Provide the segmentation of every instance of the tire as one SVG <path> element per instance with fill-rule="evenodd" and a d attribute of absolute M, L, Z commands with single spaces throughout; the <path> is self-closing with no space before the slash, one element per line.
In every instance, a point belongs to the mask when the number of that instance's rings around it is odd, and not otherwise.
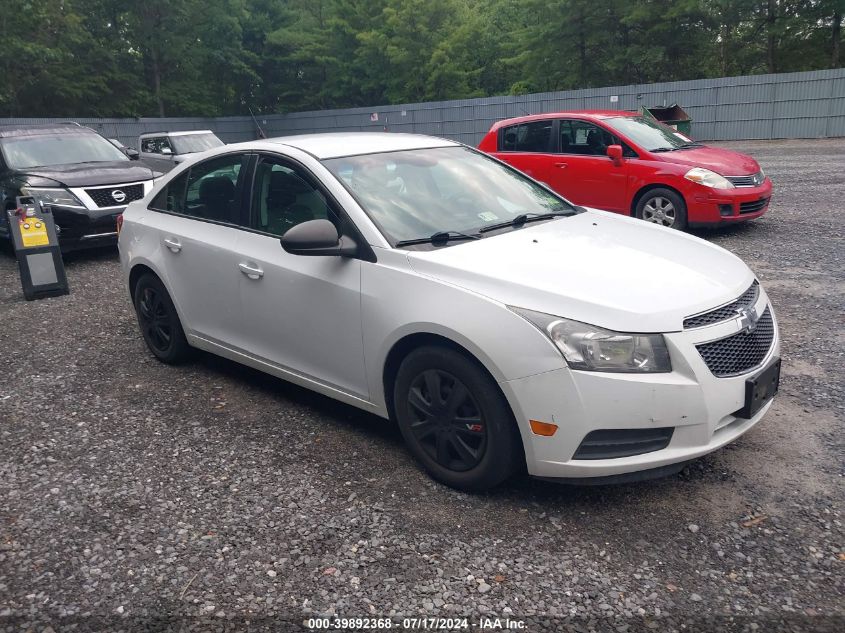
<path fill-rule="evenodd" d="M 476 362 L 461 353 L 445 347 L 433 346 L 416 349 L 401 362 L 393 388 L 393 406 L 395 417 L 409 450 L 434 479 L 448 486 L 466 491 L 483 491 L 494 487 L 509 478 L 524 462 L 524 453 L 519 434 L 510 408 L 495 382 Z"/>
<path fill-rule="evenodd" d="M 152 354 L 161 361 L 167 364 L 178 364 L 189 360 L 192 355 L 192 350 L 187 341 L 175 307 L 167 291 L 161 281 L 153 274 L 145 274 L 138 281 L 135 287 L 133 300 L 142 336 Z"/>
<path fill-rule="evenodd" d="M 665 188 L 656 188 L 648 191 L 639 199 L 635 212 L 636 217 L 669 228 L 684 230 L 687 226 L 687 212 L 685 203 L 682 197 L 673 190 Z"/>
<path fill-rule="evenodd" d="M 5 252 L 14 255 L 14 249 L 12 235 L 9 226 L 5 210 L 0 209 L 0 229 L 0 252 Z"/>

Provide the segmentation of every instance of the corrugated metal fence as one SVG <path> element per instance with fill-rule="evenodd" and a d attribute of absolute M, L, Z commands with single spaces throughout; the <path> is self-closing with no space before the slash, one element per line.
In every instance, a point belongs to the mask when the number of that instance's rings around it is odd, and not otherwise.
<path fill-rule="evenodd" d="M 701 140 L 721 140 L 834 137 L 845 136 L 845 68 L 809 72 L 735 77 L 600 88 L 525 95 L 294 113 L 259 117 L 258 122 L 268 136 L 331 131 L 389 131 L 422 133 L 447 137 L 475 146 L 494 121 L 504 118 L 542 112 L 579 109 L 635 110 L 642 106 L 661 106 L 679 103 L 693 119 L 693 136 Z M 257 138 L 257 127 L 250 116 L 214 118 L 76 119 L 80 123 L 93 127 L 106 136 L 120 139 L 125 145 L 136 146 L 139 133 L 164 130 L 212 129 L 227 143 Z M 0 119 L 0 125 L 24 121 L 20 119 Z M 49 122 L 58 119 L 32 119 L 27 122 Z"/>

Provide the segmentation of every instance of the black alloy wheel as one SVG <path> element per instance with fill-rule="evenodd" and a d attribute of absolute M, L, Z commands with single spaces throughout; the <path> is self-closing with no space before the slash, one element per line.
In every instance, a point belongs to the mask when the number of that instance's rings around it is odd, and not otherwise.
<path fill-rule="evenodd" d="M 466 491 L 481 491 L 489 489 L 508 479 L 524 462 L 524 453 L 518 429 L 509 405 L 496 382 L 479 362 L 459 350 L 444 346 L 433 345 L 415 349 L 406 356 L 398 368 L 392 391 L 393 413 L 409 450 L 433 478 L 449 486 Z"/>
<path fill-rule="evenodd" d="M 141 293 L 138 308 L 138 313 L 145 340 L 151 348 L 160 353 L 167 353 L 171 346 L 173 337 L 172 326 L 170 318 L 161 296 L 155 288 L 145 287 Z"/>
<path fill-rule="evenodd" d="M 161 361 L 170 364 L 175 364 L 185 361 L 190 357 L 191 349 L 187 341 L 174 305 L 166 289 L 157 277 L 147 274 L 137 282 L 134 294 L 135 309 L 143 337 L 150 351 Z"/>
<path fill-rule="evenodd" d="M 410 423 L 410 429 L 422 448 L 440 465 L 450 470 L 460 472 L 469 470 L 479 465 L 487 447 L 487 429 L 477 404 L 464 384 L 448 372 L 436 369 L 429 369 L 418 375 L 411 384 L 408 394 L 408 402 L 414 419 Z"/>

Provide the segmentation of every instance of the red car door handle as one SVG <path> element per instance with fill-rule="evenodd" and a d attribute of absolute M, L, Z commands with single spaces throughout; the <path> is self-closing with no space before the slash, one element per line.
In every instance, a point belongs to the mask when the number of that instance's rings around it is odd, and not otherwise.
<path fill-rule="evenodd" d="M 567 163 L 559 162 L 558 163 L 554 163 L 554 166 L 558 168 L 563 169 L 567 167 Z"/>

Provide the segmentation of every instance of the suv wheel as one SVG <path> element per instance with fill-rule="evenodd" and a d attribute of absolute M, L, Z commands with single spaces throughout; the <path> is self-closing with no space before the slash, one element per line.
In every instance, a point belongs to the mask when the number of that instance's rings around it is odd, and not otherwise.
<path fill-rule="evenodd" d="M 649 190 L 639 201 L 636 208 L 636 216 L 641 219 L 667 227 L 682 230 L 686 228 L 687 224 L 686 206 L 682 197 L 672 190 L 663 188 Z"/>
<path fill-rule="evenodd" d="M 191 349 L 187 341 L 174 305 L 162 282 L 155 275 L 145 274 L 137 282 L 134 293 L 134 305 L 143 337 L 150 351 L 161 361 L 168 364 L 176 364 L 186 361 L 191 355 Z"/>
<path fill-rule="evenodd" d="M 8 250 L 12 254 L 14 251 L 13 240 L 7 217 L 5 210 L 0 209 L 0 251 Z"/>
<path fill-rule="evenodd" d="M 494 487 L 512 475 L 521 462 L 522 447 L 510 408 L 494 381 L 474 362 L 462 354 L 446 347 L 424 347 L 411 352 L 401 364 L 395 381 L 393 399 L 395 417 L 409 450 L 435 479 L 454 488 L 470 491 L 480 491 Z"/>

